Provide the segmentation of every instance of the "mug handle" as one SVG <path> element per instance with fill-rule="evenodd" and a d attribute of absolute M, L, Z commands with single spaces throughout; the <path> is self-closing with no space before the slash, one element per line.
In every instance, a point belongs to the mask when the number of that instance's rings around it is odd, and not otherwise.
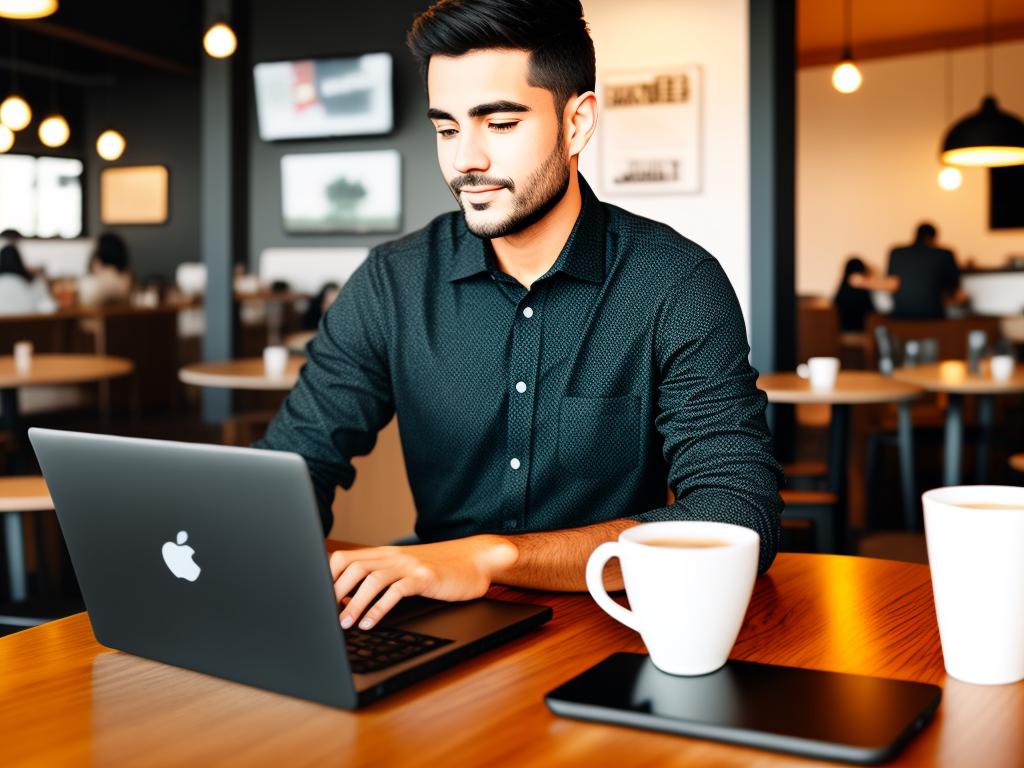
<path fill-rule="evenodd" d="M 605 590 L 602 577 L 605 564 L 613 557 L 619 557 L 619 544 L 615 542 L 606 542 L 599 545 L 592 553 L 587 561 L 585 578 L 588 589 L 594 599 L 601 608 L 613 618 L 634 630 L 639 631 L 634 613 L 612 600 Z"/>

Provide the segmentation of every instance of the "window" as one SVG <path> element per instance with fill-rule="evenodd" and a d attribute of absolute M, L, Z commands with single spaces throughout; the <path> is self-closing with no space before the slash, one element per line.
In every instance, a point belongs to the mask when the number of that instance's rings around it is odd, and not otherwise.
<path fill-rule="evenodd" d="M 35 157 L 24 155 L 1 155 L 0 160 L 0 231 L 10 228 L 16 229 L 23 237 L 49 237 L 74 238 L 82 235 L 83 217 L 82 176 L 84 167 L 82 161 L 73 158 Z"/>

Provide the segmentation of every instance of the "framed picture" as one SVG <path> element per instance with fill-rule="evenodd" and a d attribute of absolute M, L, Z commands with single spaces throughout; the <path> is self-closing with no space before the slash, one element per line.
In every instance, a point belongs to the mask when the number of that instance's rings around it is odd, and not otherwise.
<path fill-rule="evenodd" d="M 100 173 L 100 221 L 105 225 L 165 224 L 169 219 L 168 202 L 169 176 L 167 167 L 162 165 L 142 165 L 110 167 L 102 169 Z"/>
<path fill-rule="evenodd" d="M 597 91 L 601 107 L 600 146 L 600 176 L 602 192 L 613 194 L 699 193 L 701 186 L 701 72 L 697 64 L 673 68 L 603 74 Z"/>
<path fill-rule="evenodd" d="M 325 58 L 257 63 L 253 69 L 259 134 L 263 141 L 385 134 L 391 131 L 394 123 L 392 86 L 393 74 L 393 61 L 390 53 L 382 52 L 342 58 Z"/>
<path fill-rule="evenodd" d="M 344 152 L 284 155 L 281 160 L 283 220 L 285 231 L 295 234 L 335 234 L 392 233 L 400 230 L 401 214 L 401 188 L 400 155 L 397 150 Z"/>

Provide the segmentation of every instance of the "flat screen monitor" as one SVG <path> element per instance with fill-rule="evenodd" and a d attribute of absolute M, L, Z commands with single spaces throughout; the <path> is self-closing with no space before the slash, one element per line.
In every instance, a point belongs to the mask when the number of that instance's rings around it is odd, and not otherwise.
<path fill-rule="evenodd" d="M 1001 229 L 1024 228 L 1024 165 L 998 168 L 992 168 L 990 172 L 990 229 Z"/>
<path fill-rule="evenodd" d="M 253 68 L 258 122 L 260 138 L 265 141 L 385 134 L 393 129 L 393 102 L 392 91 L 393 61 L 390 53 L 382 52 L 342 58 L 323 58 L 259 63 Z"/>

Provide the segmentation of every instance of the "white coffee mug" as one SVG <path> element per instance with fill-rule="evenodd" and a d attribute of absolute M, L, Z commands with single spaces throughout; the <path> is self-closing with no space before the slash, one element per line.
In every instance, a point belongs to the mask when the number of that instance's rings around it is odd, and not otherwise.
<path fill-rule="evenodd" d="M 1024 680 L 1024 487 L 996 486 L 957 486 L 932 490 L 923 494 L 927 548 L 937 617 L 946 671 L 951 676 L 965 682 L 981 684 L 1007 684 Z"/>
<path fill-rule="evenodd" d="M 13 353 L 15 368 L 18 373 L 27 373 L 31 370 L 34 347 L 32 341 L 20 341 L 15 343 Z"/>
<path fill-rule="evenodd" d="M 990 362 L 990 368 L 993 379 L 997 381 L 1008 381 L 1012 376 L 1015 365 L 1015 358 L 1011 355 L 996 355 L 991 357 Z"/>
<path fill-rule="evenodd" d="M 840 359 L 835 357 L 810 357 L 808 363 L 797 366 L 797 373 L 801 378 L 809 379 L 813 389 L 830 389 L 834 387 L 840 367 Z"/>
<path fill-rule="evenodd" d="M 607 542 L 595 548 L 586 565 L 586 586 L 598 604 L 612 617 L 640 633 L 655 665 L 664 672 L 679 675 L 703 675 L 722 668 L 740 630 L 756 579 L 760 541 L 757 533 L 749 528 L 723 523 L 688 521 L 667 521 L 639 525 L 622 532 L 616 542 Z M 603 585 L 602 571 L 608 559 L 618 556 L 630 610 L 610 599 Z M 652 543 L 654 542 L 720 542 L 720 546 L 673 546 Z"/>
<path fill-rule="evenodd" d="M 289 352 L 287 348 L 283 346 L 267 346 L 263 352 L 263 358 L 265 374 L 271 378 L 280 378 L 284 376 L 286 369 L 288 360 Z"/>

